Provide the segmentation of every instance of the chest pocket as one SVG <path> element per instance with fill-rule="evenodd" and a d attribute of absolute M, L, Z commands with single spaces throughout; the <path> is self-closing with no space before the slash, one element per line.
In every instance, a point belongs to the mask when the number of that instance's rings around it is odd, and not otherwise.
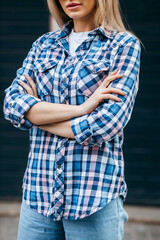
<path fill-rule="evenodd" d="M 96 62 L 91 59 L 87 60 L 84 60 L 82 63 L 80 68 L 78 72 L 77 81 L 77 89 L 79 93 L 89 97 L 90 95 L 94 93 L 94 92 L 107 76 L 109 71 L 110 63 L 109 61 L 102 61 Z"/>
<path fill-rule="evenodd" d="M 54 82 L 55 74 L 56 67 L 58 62 L 56 60 L 52 60 L 41 58 L 40 60 L 40 58 L 36 60 L 33 67 L 34 69 L 35 76 L 37 84 L 37 91 L 39 96 L 42 97 L 46 95 L 50 95 L 51 94 L 53 90 L 53 86 Z"/>

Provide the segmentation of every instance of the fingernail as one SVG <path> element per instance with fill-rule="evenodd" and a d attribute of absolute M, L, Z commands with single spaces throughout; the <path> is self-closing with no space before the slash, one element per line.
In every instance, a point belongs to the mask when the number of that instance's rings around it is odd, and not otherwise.
<path fill-rule="evenodd" d="M 125 95 L 127 94 L 123 91 L 121 92 Z"/>
<path fill-rule="evenodd" d="M 117 99 L 121 102 L 123 100 L 119 98 Z"/>

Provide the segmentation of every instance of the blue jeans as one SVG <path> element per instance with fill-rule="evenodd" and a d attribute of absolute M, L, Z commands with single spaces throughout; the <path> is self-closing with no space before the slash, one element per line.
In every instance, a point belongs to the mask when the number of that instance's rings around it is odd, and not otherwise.
<path fill-rule="evenodd" d="M 18 240 L 122 240 L 124 233 L 124 223 L 128 220 L 128 216 L 127 212 L 123 209 L 123 200 L 121 196 L 112 201 L 100 210 L 82 219 L 74 220 L 69 220 L 63 219 L 59 221 L 53 221 L 52 219 L 42 215 L 29 207 L 22 198 L 22 201 L 20 215 L 18 233 Z"/>

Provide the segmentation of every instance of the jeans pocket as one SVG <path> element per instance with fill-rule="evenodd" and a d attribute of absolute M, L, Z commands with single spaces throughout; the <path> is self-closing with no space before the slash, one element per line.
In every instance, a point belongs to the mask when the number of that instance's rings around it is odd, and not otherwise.
<path fill-rule="evenodd" d="M 118 212 L 120 220 L 121 222 L 122 220 L 125 224 L 128 220 L 128 216 L 129 217 L 123 206 L 124 202 L 123 198 L 124 197 L 120 196 L 118 198 L 117 204 L 118 204 L 117 208 L 118 206 Z"/>

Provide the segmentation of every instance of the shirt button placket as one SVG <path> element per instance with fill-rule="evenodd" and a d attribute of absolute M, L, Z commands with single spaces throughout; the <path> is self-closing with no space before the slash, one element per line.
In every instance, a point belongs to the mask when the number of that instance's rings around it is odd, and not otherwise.
<path fill-rule="evenodd" d="M 60 101 L 64 104 L 66 104 L 66 100 L 64 99 L 68 99 L 68 86 L 67 82 L 68 80 L 66 76 L 64 75 L 62 76 L 61 85 L 61 98 L 62 100 Z"/>
<path fill-rule="evenodd" d="M 63 172 L 64 166 L 63 164 L 64 160 L 64 156 L 65 150 L 63 141 L 62 140 L 59 144 L 59 150 L 56 156 L 56 164 L 55 177 L 54 200 L 54 206 L 55 216 L 57 220 L 60 219 L 63 214 L 63 210 L 64 194 L 64 170 Z"/>

